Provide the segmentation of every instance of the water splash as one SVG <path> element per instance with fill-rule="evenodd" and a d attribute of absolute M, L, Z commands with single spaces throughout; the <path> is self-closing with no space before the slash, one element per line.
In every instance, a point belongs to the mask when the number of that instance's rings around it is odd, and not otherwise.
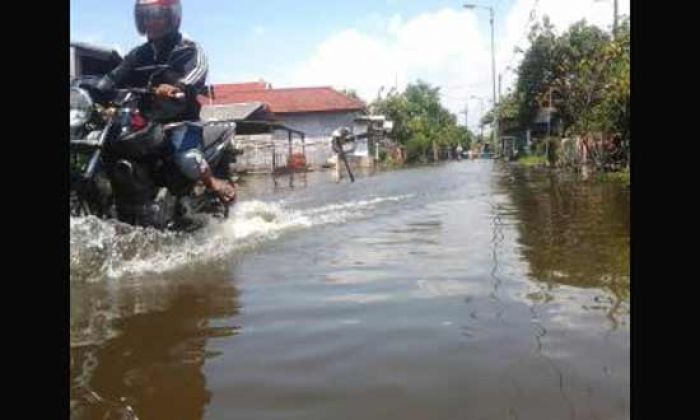
<path fill-rule="evenodd" d="M 122 278 L 128 275 L 160 273 L 196 263 L 219 261 L 228 256 L 258 247 L 263 244 L 277 239 L 283 234 L 291 231 L 307 229 L 316 226 L 341 223 L 364 217 L 372 210 L 383 203 L 404 200 L 412 195 L 404 195 L 328 204 L 324 206 L 301 210 L 286 208 L 284 202 L 266 202 L 255 200 L 238 203 L 234 208 L 228 220 L 211 222 L 206 228 L 194 233 L 165 232 L 150 228 L 135 227 L 119 222 L 102 220 L 92 216 L 70 219 L 70 260 L 71 282 L 91 282 Z"/>

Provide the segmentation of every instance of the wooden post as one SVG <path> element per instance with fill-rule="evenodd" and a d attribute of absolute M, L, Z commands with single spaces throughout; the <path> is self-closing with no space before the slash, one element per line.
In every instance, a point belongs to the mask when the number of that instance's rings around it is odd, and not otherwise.
<path fill-rule="evenodd" d="M 271 154 L 272 152 L 271 167 L 271 172 L 273 175 L 275 171 L 276 161 L 276 155 L 274 137 L 272 140 Z"/>
<path fill-rule="evenodd" d="M 304 162 L 305 166 L 303 176 L 304 183 L 304 187 L 308 186 L 307 185 L 307 169 L 309 166 L 309 164 L 307 160 L 305 148 L 305 135 L 302 131 L 301 135 L 302 149 L 302 153 L 304 158 Z"/>
<path fill-rule="evenodd" d="M 290 172 L 290 187 L 293 187 L 294 167 L 293 169 L 292 160 L 292 134 L 290 130 L 288 133 L 288 161 L 287 165 Z"/>
<path fill-rule="evenodd" d="M 308 166 L 305 149 L 305 134 L 302 133 L 301 135 L 302 149 L 302 153 L 304 157 L 304 161 L 307 166 Z"/>
<path fill-rule="evenodd" d="M 339 182 L 341 178 L 340 155 L 341 154 L 336 153 L 336 158 L 335 173 L 334 177 L 336 182 Z"/>
<path fill-rule="evenodd" d="M 272 145 L 271 150 L 272 155 L 271 164 L 272 168 L 271 169 L 271 174 L 275 187 L 277 187 L 277 182 L 275 174 L 276 158 L 275 144 L 274 139 L 274 135 L 272 135 L 271 138 Z"/>

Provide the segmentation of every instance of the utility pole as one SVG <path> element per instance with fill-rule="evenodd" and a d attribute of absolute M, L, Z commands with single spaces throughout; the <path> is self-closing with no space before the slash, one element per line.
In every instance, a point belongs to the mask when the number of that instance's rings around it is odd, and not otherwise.
<path fill-rule="evenodd" d="M 500 105 L 502 101 L 501 90 L 502 74 L 499 73 L 498 78 L 498 103 L 500 107 Z M 502 152 L 502 148 L 500 142 L 500 140 L 496 146 L 496 148 Z M 500 108 L 497 112 L 496 110 L 495 118 L 500 118 Z M 496 130 L 500 130 L 500 125 L 498 121 L 496 124 Z M 499 141 L 500 139 L 500 132 L 497 132 L 496 137 Z"/>
<path fill-rule="evenodd" d="M 502 99 L 501 87 L 502 79 L 502 74 L 499 73 L 498 78 L 498 102 L 500 103 Z"/>
<path fill-rule="evenodd" d="M 552 136 L 551 135 L 551 129 L 552 109 L 553 109 L 552 102 L 552 89 L 550 86 L 549 91 L 548 110 L 547 109 L 548 115 L 548 137 Z"/>
<path fill-rule="evenodd" d="M 488 9 L 490 13 L 491 39 L 492 70 L 492 80 L 494 119 L 492 134 L 493 147 L 495 148 L 499 141 L 499 126 L 499 119 L 498 104 L 496 94 L 496 75 L 495 52 L 494 20 L 494 8 L 491 6 L 485 6 L 474 4 L 464 4 L 463 7 L 467 9 L 472 9 L 479 8 Z"/>
<path fill-rule="evenodd" d="M 546 143 L 545 146 L 545 151 L 548 162 L 550 159 L 551 128 L 552 110 L 552 89 L 550 86 L 549 91 L 549 95 L 547 111 L 548 122 L 547 125 L 548 126 Z"/>
<path fill-rule="evenodd" d="M 494 147 L 495 149 L 499 141 L 499 116 L 498 103 L 496 99 L 496 95 L 495 76 L 496 72 L 495 65 L 495 55 L 494 20 L 494 11 L 492 7 L 489 7 L 490 15 L 491 35 L 492 69 L 493 92 L 494 104 L 494 131 L 493 135 Z"/>
<path fill-rule="evenodd" d="M 468 129 L 468 103 L 466 103 L 465 106 L 463 113 L 465 117 L 465 125 Z"/>

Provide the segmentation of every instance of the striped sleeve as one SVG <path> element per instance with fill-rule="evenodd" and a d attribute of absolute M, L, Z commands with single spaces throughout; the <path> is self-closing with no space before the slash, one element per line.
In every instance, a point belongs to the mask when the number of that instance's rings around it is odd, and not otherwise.
<path fill-rule="evenodd" d="M 206 80 L 208 69 L 207 59 L 202 48 L 197 43 L 192 43 L 182 50 L 181 54 L 184 55 L 183 74 L 179 81 L 180 84 L 186 87 L 193 87 L 198 88 L 204 86 Z"/>

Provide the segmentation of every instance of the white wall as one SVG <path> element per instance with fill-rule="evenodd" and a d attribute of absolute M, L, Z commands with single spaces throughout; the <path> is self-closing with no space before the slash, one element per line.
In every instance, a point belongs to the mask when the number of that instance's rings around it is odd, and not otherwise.
<path fill-rule="evenodd" d="M 331 135 L 333 131 L 342 126 L 352 127 L 354 119 L 362 114 L 359 112 L 321 112 L 317 113 L 293 114 L 277 114 L 283 124 L 305 133 L 306 153 L 307 164 L 317 167 L 325 163 L 333 154 L 331 147 Z M 280 131 L 276 133 L 275 139 L 286 140 L 286 133 Z M 297 152 L 296 139 L 295 141 L 294 152 Z"/>
<path fill-rule="evenodd" d="M 331 147 L 331 136 L 333 131 L 342 126 L 353 127 L 353 120 L 362 113 L 357 112 L 337 112 L 333 113 L 277 114 L 282 124 L 305 133 L 305 151 L 307 164 L 317 168 L 326 163 L 334 154 Z M 258 172 L 268 172 L 272 165 L 272 149 L 271 144 L 274 140 L 274 147 L 276 166 L 285 166 L 288 160 L 289 150 L 288 136 L 286 131 L 278 130 L 272 136 L 268 135 L 236 136 L 238 146 L 244 149 L 244 154 L 238 157 L 237 169 Z M 300 136 L 293 134 L 292 153 L 302 153 L 302 145 Z"/>

